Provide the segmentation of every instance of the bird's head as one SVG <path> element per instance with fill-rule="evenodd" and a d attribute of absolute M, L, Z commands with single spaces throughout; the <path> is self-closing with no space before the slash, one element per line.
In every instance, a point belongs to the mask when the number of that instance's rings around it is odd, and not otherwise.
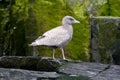
<path fill-rule="evenodd" d="M 62 20 L 62 25 L 67 25 L 65 24 L 71 25 L 75 23 L 80 23 L 80 22 L 71 16 L 65 16 Z"/>

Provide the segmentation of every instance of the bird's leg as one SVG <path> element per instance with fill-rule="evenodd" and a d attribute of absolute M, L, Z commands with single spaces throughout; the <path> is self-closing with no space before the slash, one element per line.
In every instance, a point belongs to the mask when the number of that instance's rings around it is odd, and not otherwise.
<path fill-rule="evenodd" d="M 54 57 L 55 53 L 55 49 L 53 49 L 53 59 L 55 59 L 55 55 Z"/>
<path fill-rule="evenodd" d="M 64 53 L 64 49 L 62 48 L 60 48 L 62 52 L 63 59 L 65 60 L 66 59 Z"/>
<path fill-rule="evenodd" d="M 38 54 L 35 46 L 32 47 L 33 55 L 34 56 L 36 56 L 34 57 L 38 56 Z"/>

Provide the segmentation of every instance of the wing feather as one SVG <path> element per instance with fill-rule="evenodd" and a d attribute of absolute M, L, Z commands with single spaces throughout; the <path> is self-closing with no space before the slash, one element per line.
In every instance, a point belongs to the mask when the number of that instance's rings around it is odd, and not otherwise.
<path fill-rule="evenodd" d="M 44 33 L 43 36 L 38 37 L 38 38 L 35 40 L 36 41 L 31 44 L 36 46 L 39 45 L 54 46 L 58 46 L 58 47 L 66 45 L 71 39 L 71 35 L 64 29 L 62 27 L 59 27 L 55 28 Z"/>

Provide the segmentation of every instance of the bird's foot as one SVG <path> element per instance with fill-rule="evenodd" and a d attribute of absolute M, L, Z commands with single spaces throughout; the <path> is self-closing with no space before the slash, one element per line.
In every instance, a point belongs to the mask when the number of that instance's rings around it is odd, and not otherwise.
<path fill-rule="evenodd" d="M 72 60 L 70 59 L 68 59 L 64 58 L 63 60 L 68 62 Z"/>

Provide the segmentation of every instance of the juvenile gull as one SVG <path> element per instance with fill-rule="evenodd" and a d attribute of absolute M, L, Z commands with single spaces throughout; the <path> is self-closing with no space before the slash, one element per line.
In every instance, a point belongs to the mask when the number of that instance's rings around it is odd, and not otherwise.
<path fill-rule="evenodd" d="M 62 52 L 63 59 L 65 59 L 64 52 L 64 51 L 63 47 L 68 44 L 68 42 L 72 39 L 73 31 L 72 24 L 77 23 L 81 23 L 73 18 L 74 17 L 69 16 L 65 16 L 62 20 L 62 25 L 52 29 L 46 32 L 41 36 L 36 39 L 35 41 L 30 44 L 30 46 L 39 46 L 37 45 L 52 47 L 53 49 L 53 60 L 55 57 L 54 56 L 55 52 L 55 48 L 60 48 Z"/>

